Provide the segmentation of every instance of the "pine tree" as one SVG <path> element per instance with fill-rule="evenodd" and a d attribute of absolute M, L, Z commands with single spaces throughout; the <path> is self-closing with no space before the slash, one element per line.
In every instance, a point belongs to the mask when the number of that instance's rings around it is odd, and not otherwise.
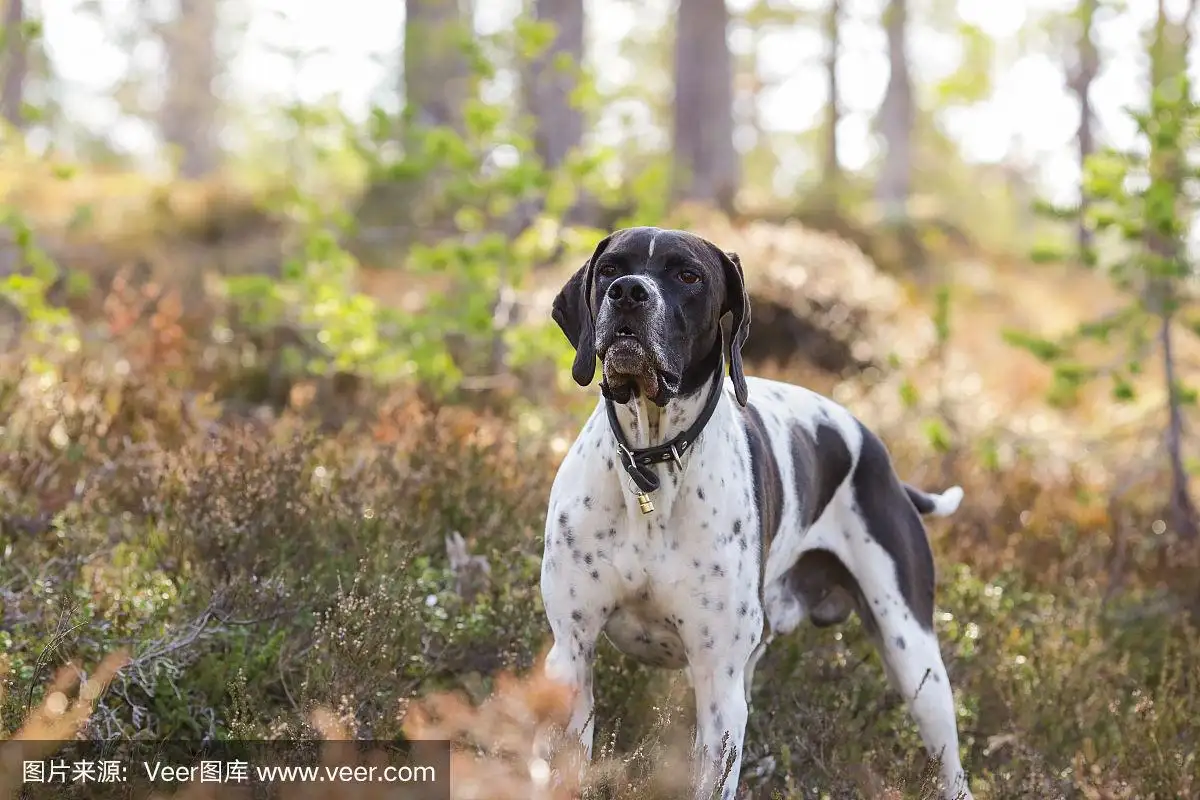
<path fill-rule="evenodd" d="M 1192 163 L 1200 141 L 1200 109 L 1185 71 L 1177 68 L 1187 50 L 1181 23 L 1169 23 L 1161 12 L 1151 42 L 1151 92 L 1146 110 L 1130 112 L 1137 125 L 1139 143 L 1128 151 L 1104 150 L 1086 159 L 1080 205 L 1070 210 L 1043 206 L 1042 212 L 1084 223 L 1099 240 L 1110 234 L 1120 242 L 1101 252 L 1098 241 L 1090 241 L 1083 258 L 1087 266 L 1104 270 L 1128 298 L 1119 310 L 1082 324 L 1068 336 L 1053 341 L 1012 331 L 1007 338 L 1054 368 L 1053 403 L 1069 404 L 1084 385 L 1101 378 L 1111 379 L 1114 396 L 1119 400 L 1134 399 L 1133 379 L 1153 359 L 1161 364 L 1164 377 L 1168 418 L 1164 441 L 1171 478 L 1171 512 L 1173 528 L 1185 539 L 1199 539 L 1195 506 L 1190 496 L 1184 456 L 1184 409 L 1196 404 L 1196 392 L 1180 382 L 1174 338 L 1180 326 L 1200 336 L 1200 321 L 1187 322 L 1196 305 L 1194 286 L 1197 270 L 1186 248 L 1192 223 L 1200 164 Z M 1077 355 L 1086 344 L 1098 342 L 1119 347 L 1124 352 L 1114 364 L 1096 365 Z M 1058 256 L 1044 251 L 1040 257 Z"/>

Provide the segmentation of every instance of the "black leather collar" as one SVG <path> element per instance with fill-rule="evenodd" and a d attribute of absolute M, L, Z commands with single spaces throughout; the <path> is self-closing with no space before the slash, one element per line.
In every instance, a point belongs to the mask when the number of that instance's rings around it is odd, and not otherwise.
<path fill-rule="evenodd" d="M 723 394 L 724 380 L 724 359 L 718 359 L 718 365 L 708 398 L 699 416 L 689 428 L 666 443 L 643 449 L 634 449 L 629 446 L 616 415 L 614 402 L 606 391 L 604 395 L 609 423 L 617 443 L 619 456 L 623 466 L 641 492 L 649 493 L 658 489 L 660 484 L 657 474 L 649 468 L 653 465 L 674 461 L 678 467 L 682 468 L 681 458 L 696 441 L 711 418 Z"/>

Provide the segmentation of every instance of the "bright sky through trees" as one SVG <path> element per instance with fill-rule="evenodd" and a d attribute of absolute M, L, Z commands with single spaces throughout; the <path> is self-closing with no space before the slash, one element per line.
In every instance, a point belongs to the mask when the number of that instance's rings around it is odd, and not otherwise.
<path fill-rule="evenodd" d="M 297 96 L 310 101 L 335 94 L 347 111 L 359 116 L 392 85 L 404 5 L 390 0 L 347 0 L 299 3 L 292 0 L 241 0 L 224 5 L 229 26 L 245 25 L 246 33 L 224 94 L 242 108 L 262 107 L 264 99 Z M 1017 32 L 1032 15 L 1069 6 L 1069 0 L 957 0 L 962 20 L 978 25 L 998 41 L 993 98 L 973 108 L 944 112 L 942 122 L 971 160 L 997 161 L 1008 155 L 1022 163 L 1036 165 L 1051 192 L 1058 198 L 1072 195 L 1077 176 L 1071 145 L 1078 114 L 1065 88 L 1061 66 L 1045 55 L 1015 57 Z M 123 147 L 136 152 L 152 146 L 153 131 L 145 121 L 121 119 L 109 91 L 131 59 L 152 66 L 161 55 L 151 42 L 127 52 L 115 47 L 96 15 L 79 11 L 76 0 L 42 0 L 47 41 L 76 121 L 99 130 L 110 130 Z M 841 84 L 847 114 L 839 132 L 842 161 L 849 170 L 861 167 L 873 154 L 867 128 L 888 80 L 883 33 L 876 23 L 883 0 L 847 0 Z M 820 59 L 823 45 L 820 30 L 801 30 L 767 39 L 759 54 L 762 70 L 787 79 L 762 98 L 765 121 L 772 129 L 801 131 L 819 123 L 825 98 Z M 1127 0 L 1138 30 L 1128 20 L 1098 25 L 1105 65 L 1094 90 L 1102 142 L 1126 147 L 1134 130 L 1120 109 L 1139 97 L 1145 68 L 1137 38 L 1156 12 L 1153 0 Z M 658 24 L 671 12 L 668 0 L 593 0 L 589 6 L 591 58 L 603 76 L 622 81 L 629 71 L 615 50 L 618 43 L 637 24 Z M 953 69 L 958 57 L 958 38 L 951 32 L 940 34 L 924 26 L 914 30 L 911 52 L 916 77 L 926 82 Z M 505 25 L 519 5 L 518 0 L 479 1 L 478 25 L 485 30 Z M 106 20 L 120 20 L 134 11 L 133 0 L 97 0 Z M 300 71 L 279 49 L 313 53 Z M 1168 0 L 1168 6 L 1180 13 L 1187 0 Z M 798 4 L 820 7 L 824 0 L 797 0 Z M 734 10 L 748 0 L 730 0 Z"/>

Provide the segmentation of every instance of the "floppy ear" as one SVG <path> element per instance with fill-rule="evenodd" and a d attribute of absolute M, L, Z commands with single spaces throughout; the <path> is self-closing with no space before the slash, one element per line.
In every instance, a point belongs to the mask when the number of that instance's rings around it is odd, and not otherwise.
<path fill-rule="evenodd" d="M 594 261 L 607 247 L 612 237 L 611 233 L 599 243 L 590 258 L 567 282 L 554 299 L 551 316 L 575 349 L 576 355 L 572 369 L 572 377 L 581 386 L 588 386 L 594 378 L 596 367 L 594 323 L 591 302 Z"/>
<path fill-rule="evenodd" d="M 722 316 L 727 312 L 732 314 L 731 335 L 727 345 L 727 354 L 730 376 L 734 386 L 736 398 L 741 406 L 747 406 L 748 394 L 741 351 L 748 337 L 751 316 L 749 298 L 745 286 L 744 274 L 739 256 L 733 252 L 720 251 L 724 268 L 726 298 L 722 311 Z"/>

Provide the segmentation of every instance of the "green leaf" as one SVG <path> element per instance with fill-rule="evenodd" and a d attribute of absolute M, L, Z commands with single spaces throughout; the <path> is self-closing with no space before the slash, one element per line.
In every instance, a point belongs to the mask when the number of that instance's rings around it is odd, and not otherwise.
<path fill-rule="evenodd" d="M 79 270 L 69 270 L 67 274 L 67 291 L 70 296 L 76 298 L 83 297 L 91 292 L 93 284 L 91 276 L 84 272 Z"/>
<path fill-rule="evenodd" d="M 1064 244 L 1044 238 L 1036 242 L 1029 252 L 1029 257 L 1032 262 L 1038 264 L 1057 263 L 1068 259 L 1068 251 Z"/>
<path fill-rule="evenodd" d="M 1093 339 L 1107 343 L 1115 332 L 1125 329 L 1132 324 L 1140 321 L 1137 307 L 1131 304 L 1117 313 L 1109 314 L 1099 318 L 1082 322 L 1077 327 L 1075 333 L 1076 337 Z"/>
<path fill-rule="evenodd" d="M 1045 364 L 1063 357 L 1067 353 L 1062 345 L 1053 341 L 1015 330 L 1004 330 L 1001 337 L 1009 344 L 1025 350 L 1029 352 Z"/>
<path fill-rule="evenodd" d="M 993 472 L 999 470 L 1000 465 L 999 448 L 994 437 L 986 437 L 981 442 L 979 446 L 980 452 L 980 456 L 984 469 Z"/>
<path fill-rule="evenodd" d="M 1180 405 L 1189 406 L 1197 406 L 1197 401 L 1198 393 L 1196 389 L 1177 382 L 1175 389 L 1175 393 L 1177 401 Z"/>
<path fill-rule="evenodd" d="M 1093 154 L 1086 160 L 1083 177 L 1083 191 L 1086 196 L 1095 199 L 1121 198 L 1124 194 L 1125 183 L 1128 173 L 1128 161 L 1121 156 L 1111 151 L 1104 151 Z"/>
<path fill-rule="evenodd" d="M 1067 409 L 1077 404 L 1079 397 L 1079 386 L 1072 384 L 1066 384 L 1055 381 L 1051 386 L 1047 393 L 1046 398 L 1048 404 L 1052 407 L 1060 409 Z"/>
<path fill-rule="evenodd" d="M 944 344 L 949 340 L 950 330 L 950 292 L 948 286 L 940 286 L 937 290 L 935 301 L 935 307 L 933 319 L 938 342 Z"/>
<path fill-rule="evenodd" d="M 929 443 L 937 453 L 947 453 L 951 448 L 951 439 L 948 431 L 940 420 L 934 419 L 930 419 L 925 422 L 923 426 L 923 431 L 926 438 Z"/>
<path fill-rule="evenodd" d="M 94 207 L 90 204 L 79 204 L 74 210 L 71 218 L 68 223 L 68 229 L 74 232 L 84 229 L 94 221 Z"/>
<path fill-rule="evenodd" d="M 551 71 L 560 75 L 570 76 L 575 74 L 578 70 L 578 66 L 575 62 L 575 58 L 568 53 L 563 52 L 556 55 L 551 64 Z"/>
<path fill-rule="evenodd" d="M 1094 376 L 1095 370 L 1083 364 L 1075 363 L 1060 363 L 1055 365 L 1054 370 L 1054 374 L 1055 380 L 1076 385 L 1082 385 Z"/>
<path fill-rule="evenodd" d="M 1128 402 L 1135 399 L 1135 390 L 1132 384 L 1118 376 L 1114 376 L 1114 384 L 1112 390 L 1112 398 L 1118 402 Z"/>
<path fill-rule="evenodd" d="M 1032 205 L 1033 211 L 1037 214 L 1051 219 L 1066 220 L 1070 220 L 1076 218 L 1079 213 L 1079 206 L 1071 206 L 1057 205 L 1044 198 L 1035 198 Z"/>
<path fill-rule="evenodd" d="M 455 222 L 457 229 L 464 233 L 478 233 L 484 229 L 487 221 L 483 213 L 476 209 L 467 207 L 463 207 L 458 210 L 455 215 Z"/>
<path fill-rule="evenodd" d="M 500 107 L 488 105 L 474 100 L 465 104 L 463 110 L 463 117 L 467 132 L 471 137 L 482 138 L 494 135 L 503 120 L 503 114 Z"/>
<path fill-rule="evenodd" d="M 525 17 L 518 17 L 514 23 L 514 30 L 519 57 L 526 60 L 532 60 L 542 55 L 553 42 L 557 36 L 557 28 L 553 23 L 535 20 Z"/>
<path fill-rule="evenodd" d="M 960 21 L 957 27 L 958 38 L 963 50 L 962 58 L 957 68 L 938 85 L 935 90 L 942 105 L 969 105 L 985 101 L 992 92 L 991 75 L 995 52 L 994 41 L 981 27 Z"/>

